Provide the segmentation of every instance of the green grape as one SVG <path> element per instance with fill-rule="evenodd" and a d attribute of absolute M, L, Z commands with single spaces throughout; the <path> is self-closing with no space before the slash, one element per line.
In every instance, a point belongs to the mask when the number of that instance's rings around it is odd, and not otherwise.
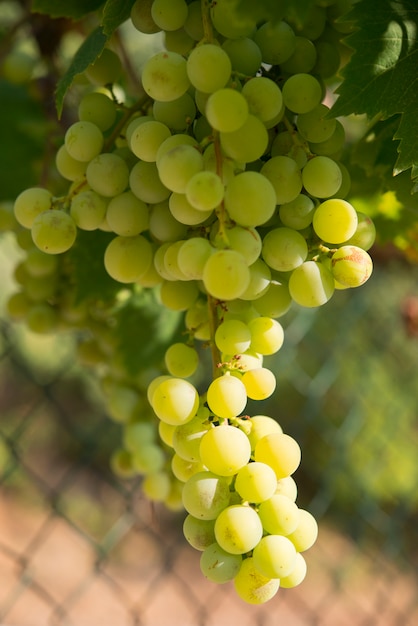
<path fill-rule="evenodd" d="M 304 580 L 306 576 L 307 568 L 306 562 L 302 554 L 298 552 L 296 558 L 294 567 L 290 573 L 286 576 L 281 577 L 280 584 L 282 588 L 293 588 L 300 584 Z"/>
<path fill-rule="evenodd" d="M 318 143 L 310 142 L 309 145 L 311 152 L 316 155 L 331 156 L 335 154 L 340 152 L 343 147 L 345 143 L 345 131 L 344 127 L 339 120 L 336 120 L 335 128 L 331 136 L 326 140 Z"/>
<path fill-rule="evenodd" d="M 35 68 L 37 63 L 37 59 L 33 54 L 29 54 L 25 51 L 18 48 L 14 48 L 2 57 L 1 68 L 2 78 L 15 85 L 22 85 L 30 83 Z"/>
<path fill-rule="evenodd" d="M 155 23 L 151 14 L 151 8 L 154 0 L 135 0 L 135 1 L 131 8 L 130 19 L 135 28 L 142 33 L 147 34 L 153 34 L 158 33 L 161 29 Z"/>
<path fill-rule="evenodd" d="M 263 362 L 263 357 L 260 355 L 250 350 L 245 351 L 245 352 L 238 355 L 234 355 L 222 354 L 222 362 L 232 362 L 236 365 L 238 370 L 242 372 L 262 366 Z"/>
<path fill-rule="evenodd" d="M 37 248 L 33 247 L 28 250 L 24 265 L 29 275 L 35 277 L 46 277 L 51 278 L 53 274 L 55 274 L 58 268 L 58 262 L 56 257 L 46 254 Z"/>
<path fill-rule="evenodd" d="M 295 36 L 295 46 L 294 51 L 290 57 L 285 61 L 281 63 L 281 70 L 288 74 L 309 73 L 314 68 L 317 58 L 317 51 L 313 42 L 308 38 L 300 36 Z"/>
<path fill-rule="evenodd" d="M 231 219 L 235 221 L 238 225 L 245 227 L 253 227 L 263 224 L 269 220 L 274 213 L 276 206 L 276 194 L 272 183 L 264 176 L 260 172 L 247 171 L 239 174 L 230 180 L 225 190 L 225 206 Z"/>
<path fill-rule="evenodd" d="M 170 242 L 166 242 L 159 246 L 154 251 L 153 264 L 157 273 L 162 279 L 160 283 L 164 280 L 174 280 L 174 277 L 168 269 L 165 263 L 165 255 L 168 250 L 170 246 Z"/>
<path fill-rule="evenodd" d="M 25 319 L 32 304 L 25 292 L 19 291 L 9 296 L 6 302 L 6 311 L 12 320 L 20 321 Z"/>
<path fill-rule="evenodd" d="M 240 253 L 233 250 L 218 250 L 209 257 L 206 262 L 203 271 L 202 279 L 206 290 L 211 296 L 220 300 L 231 300 L 239 297 L 245 290 L 248 286 L 250 281 L 250 273 L 244 257 Z"/>
<path fill-rule="evenodd" d="M 214 473 L 221 476 L 233 476 L 242 467 L 248 463 L 251 452 L 249 441 L 245 433 L 238 428 L 230 425 L 222 425 L 210 429 L 203 435 L 200 441 L 200 459 L 207 468 Z M 208 397 L 213 395 L 212 382 L 208 391 Z M 228 390 L 231 394 L 235 394 L 235 389 L 228 385 Z M 226 378 L 233 380 L 240 382 L 238 379 L 231 376 Z M 223 385 L 223 390 L 225 393 L 225 388 Z M 208 398 L 209 406 L 211 404 Z"/>
<path fill-rule="evenodd" d="M 145 475 L 161 471 L 165 464 L 165 456 L 163 450 L 159 445 L 152 443 L 148 443 L 147 445 L 137 449 L 132 454 L 132 463 L 133 467 L 138 474 Z"/>
<path fill-rule="evenodd" d="M 295 502 L 297 498 L 297 486 L 295 481 L 292 476 L 288 476 L 281 479 L 277 481 L 276 495 L 283 495 Z"/>
<path fill-rule="evenodd" d="M 212 209 L 203 211 L 198 209 L 191 205 L 186 196 L 187 195 L 173 192 L 169 199 L 169 208 L 171 213 L 176 220 L 182 224 L 193 226 L 199 224 L 200 224 L 208 219 L 212 213 Z M 207 172 L 201 172 L 200 174 L 202 174 Z M 194 175 L 198 177 L 198 174 Z"/>
<path fill-rule="evenodd" d="M 244 258 L 248 266 L 252 265 L 256 262 L 260 255 L 262 247 L 262 242 L 261 237 L 256 229 L 252 227 L 235 226 L 227 229 L 226 233 L 230 248 L 240 253 Z"/>
<path fill-rule="evenodd" d="M 173 474 L 180 482 L 185 483 L 195 474 L 202 471 L 206 469 L 204 465 L 199 461 L 190 461 L 183 458 L 178 453 L 174 453 L 171 459 L 171 470 Z"/>
<path fill-rule="evenodd" d="M 102 153 L 91 160 L 87 167 L 86 174 L 87 181 L 92 190 L 105 197 L 112 197 L 121 193 L 127 188 L 129 180 L 129 172 L 127 164 L 120 156 L 110 153 Z"/>
<path fill-rule="evenodd" d="M 276 83 L 272 80 L 266 77 L 256 76 L 247 81 L 243 86 L 241 93 L 247 101 L 250 113 L 258 117 L 261 121 L 266 122 L 274 118 L 279 115 L 282 109 L 283 103 L 282 93 Z"/>
<path fill-rule="evenodd" d="M 163 185 L 172 191 L 179 193 L 185 193 L 187 184 L 193 175 L 203 170 L 203 156 L 195 147 L 186 144 L 182 144 L 173 148 L 161 156 L 157 161 L 158 174 Z"/>
<path fill-rule="evenodd" d="M 295 439 L 283 433 L 271 433 L 261 438 L 255 446 L 254 455 L 255 460 L 263 462 L 271 466 L 275 472 L 278 479 L 291 475 L 296 470 L 300 463 L 301 457 L 301 452 L 298 444 Z"/>
<path fill-rule="evenodd" d="M 282 325 L 276 320 L 266 317 L 257 317 L 249 322 L 248 327 L 251 334 L 251 348 L 258 353 L 265 355 L 270 355 L 275 353 L 282 347 L 284 339 L 284 333 Z"/>
<path fill-rule="evenodd" d="M 195 47 L 190 54 L 187 60 L 187 75 L 194 88 L 205 93 L 212 93 L 224 87 L 230 78 L 232 68 L 230 59 L 228 55 L 219 45 L 205 43 Z"/>
<path fill-rule="evenodd" d="M 144 494 L 150 501 L 159 502 L 164 502 L 168 496 L 170 491 L 171 485 L 170 477 L 166 471 L 156 471 L 145 476 L 141 484 L 142 490 Z"/>
<path fill-rule="evenodd" d="M 141 234 L 131 237 L 115 236 L 106 248 L 104 256 L 104 265 L 107 272 L 114 280 L 123 283 L 133 283 L 140 279 L 143 274 L 148 270 L 152 262 L 152 251 L 151 244 Z"/>
<path fill-rule="evenodd" d="M 160 180 L 156 164 L 148 162 L 140 161 L 132 167 L 129 177 L 129 185 L 131 190 L 135 195 L 139 199 L 146 203 L 157 204 L 162 202 L 170 197 L 170 191 Z"/>
<path fill-rule="evenodd" d="M 299 509 L 293 500 L 285 495 L 279 494 L 274 492 L 271 496 L 260 504 L 258 511 L 264 530 L 268 533 L 274 535 L 282 535 L 287 536 L 295 530 L 299 522 Z"/>
<path fill-rule="evenodd" d="M 358 218 L 357 213 L 353 206 L 347 201 L 340 199 L 330 199 L 321 203 L 316 209 L 313 216 L 313 228 L 316 234 L 324 241 L 333 244 L 340 244 L 347 241 L 356 231 L 358 224 Z"/>
<path fill-rule="evenodd" d="M 168 102 L 154 101 L 152 110 L 155 120 L 160 122 L 175 132 L 180 132 L 186 130 L 191 124 L 195 118 L 196 114 L 196 106 L 192 97 L 187 91 L 180 97 Z"/>
<path fill-rule="evenodd" d="M 26 295 L 33 302 L 49 301 L 55 297 L 57 288 L 57 284 L 56 277 L 47 276 L 39 277 L 31 276 L 29 275 L 25 281 L 24 286 Z"/>
<path fill-rule="evenodd" d="M 230 132 L 220 132 L 220 139 L 221 145 L 226 155 L 237 161 L 247 163 L 255 161 L 261 157 L 266 151 L 268 144 L 268 134 L 264 125 L 255 115 L 249 114 L 245 122 L 238 130 Z"/>
<path fill-rule="evenodd" d="M 262 59 L 264 63 L 275 65 L 279 65 L 291 57 L 295 49 L 295 34 L 292 28 L 284 21 L 267 21 L 258 28 L 254 36 L 254 41 L 258 46 L 262 54 Z"/>
<path fill-rule="evenodd" d="M 245 292 L 241 294 L 240 299 L 244 300 L 253 301 L 262 296 L 267 290 L 271 281 L 271 270 L 263 260 L 259 258 L 253 264 L 249 266 L 250 276 L 250 282 Z"/>
<path fill-rule="evenodd" d="M 276 594 L 280 586 L 280 580 L 276 578 L 270 579 L 261 574 L 255 566 L 253 557 L 249 557 L 243 560 L 240 570 L 234 580 L 234 587 L 237 594 L 240 598 L 249 604 L 257 605 L 262 604 L 272 599 Z"/>
<path fill-rule="evenodd" d="M 159 384 L 164 381 L 173 378 L 169 375 L 161 375 L 156 377 L 150 381 L 147 387 L 147 398 L 148 402 L 152 405 L 152 398 L 155 391 Z"/>
<path fill-rule="evenodd" d="M 299 166 L 294 159 L 286 156 L 274 156 L 264 163 L 260 171 L 272 184 L 276 193 L 276 204 L 282 204 L 294 200 L 300 193 L 302 189 L 302 178 Z"/>
<path fill-rule="evenodd" d="M 199 294 L 198 286 L 192 281 L 185 282 L 181 281 L 168 281 L 166 280 L 161 284 L 159 293 L 162 304 L 167 308 L 174 311 L 186 311 L 192 306 L 197 299 Z"/>
<path fill-rule="evenodd" d="M 180 269 L 187 278 L 191 280 L 198 280 L 202 279 L 204 267 L 208 259 L 214 250 L 208 240 L 200 237 L 194 237 L 183 242 L 178 253 L 178 264 Z"/>
<path fill-rule="evenodd" d="M 185 0 L 154 0 L 151 7 L 151 15 L 154 21 L 161 30 L 168 31 L 177 30 L 183 26 L 187 18 L 188 8 Z"/>
<path fill-rule="evenodd" d="M 169 244 L 164 254 L 163 259 L 163 265 L 165 270 L 169 277 L 169 280 L 179 281 L 183 281 L 188 280 L 188 277 L 184 275 L 179 266 L 178 261 L 178 254 L 185 240 L 180 240 Z"/>
<path fill-rule="evenodd" d="M 146 122 L 155 121 L 153 115 L 147 115 L 135 114 L 130 120 L 125 128 L 124 133 L 127 144 L 129 145 L 133 134 L 137 127 Z"/>
<path fill-rule="evenodd" d="M 195 462 L 201 461 L 200 454 L 200 445 L 202 438 L 212 427 L 209 419 L 209 410 L 205 407 L 201 407 L 194 418 L 185 424 L 176 427 L 173 433 L 172 442 L 172 446 L 177 454 L 186 461 Z"/>
<path fill-rule="evenodd" d="M 251 450 L 254 450 L 257 443 L 261 438 L 268 434 L 275 433 L 281 433 L 283 432 L 281 427 L 276 420 L 268 416 L 264 415 L 254 415 L 250 420 L 250 430 L 248 436 L 251 446 Z"/>
<path fill-rule="evenodd" d="M 190 383 L 183 379 L 175 377 L 171 377 L 159 383 L 152 394 L 151 405 L 159 419 L 173 425 L 181 425 L 191 420 L 196 414 L 199 404 L 199 396 L 195 387 Z"/>
<path fill-rule="evenodd" d="M 216 583 L 221 584 L 225 583 L 234 579 L 240 569 L 242 561 L 242 555 L 232 555 L 224 550 L 215 542 L 203 551 L 200 560 L 200 568 L 204 576 L 209 580 Z"/>
<path fill-rule="evenodd" d="M 197 352 L 193 347 L 181 342 L 177 342 L 173 344 L 166 350 L 164 358 L 165 364 L 168 371 L 171 375 L 176 377 L 185 378 L 192 376 L 195 372 L 199 363 L 199 357 Z"/>
<path fill-rule="evenodd" d="M 237 474 L 235 481 L 235 488 L 243 500 L 253 503 L 260 503 L 272 497 L 275 491 L 277 483 L 276 475 L 270 466 L 264 463 L 256 462 L 251 462 L 240 469 Z"/>
<path fill-rule="evenodd" d="M 149 217 L 149 231 L 153 238 L 160 242 L 173 242 L 183 238 L 186 235 L 187 229 L 186 225 L 178 222 L 172 214 L 169 208 L 169 203 L 165 201 L 166 202 L 159 202 L 152 206 Z"/>
<path fill-rule="evenodd" d="M 132 132 L 129 144 L 131 150 L 138 158 L 144 161 L 151 162 L 156 161 L 157 153 L 159 147 L 167 138 L 171 136 L 171 131 L 166 125 L 160 122 L 152 120 L 137 125 L 133 132 Z"/>
<path fill-rule="evenodd" d="M 199 340 L 206 341 L 210 340 L 210 329 L 208 312 L 207 301 L 199 298 L 196 303 L 186 312 L 185 321 L 186 328 L 190 331 L 194 338 Z"/>
<path fill-rule="evenodd" d="M 115 475 L 125 479 L 134 477 L 137 474 L 132 464 L 132 456 L 130 452 L 122 448 L 118 448 L 113 451 L 110 460 L 110 464 L 111 468 Z"/>
<path fill-rule="evenodd" d="M 172 442 L 174 431 L 177 426 L 160 421 L 159 420 L 158 427 L 158 434 L 163 443 L 172 448 Z M 167 377 L 164 379 L 168 379 L 168 375 Z"/>
<path fill-rule="evenodd" d="M 73 246 L 77 235 L 77 229 L 73 218 L 62 210 L 49 210 L 39 213 L 32 223 L 31 232 L 33 241 L 40 250 L 49 254 L 59 254 L 68 250 Z"/>
<path fill-rule="evenodd" d="M 297 553 L 293 543 L 286 537 L 279 535 L 270 534 L 262 538 L 259 543 L 254 549 L 253 553 L 254 565 L 262 574 L 269 578 L 278 578 L 289 575 L 295 566 Z"/>
<path fill-rule="evenodd" d="M 116 105 L 114 101 L 109 98 L 106 94 L 99 92 L 91 92 L 86 94 L 82 97 L 78 106 L 78 117 L 80 121 L 87 121 L 95 124 L 102 132 L 111 128 L 116 120 Z"/>
<path fill-rule="evenodd" d="M 161 101 L 165 102 L 175 100 L 180 97 L 188 90 L 190 83 L 187 73 L 186 64 L 186 60 L 179 53 L 168 51 L 161 51 L 149 58 L 143 66 L 141 78 L 143 87 L 146 93 L 155 100 Z"/>
<path fill-rule="evenodd" d="M 197 42 L 201 41 L 204 37 L 204 32 L 202 16 L 202 8 L 200 0 L 194 0 L 188 4 L 188 14 L 184 26 L 185 30 L 193 40 Z"/>
<path fill-rule="evenodd" d="M 86 121 L 79 121 L 71 125 L 65 133 L 65 146 L 68 153 L 71 157 L 79 161 L 88 162 L 97 156 L 101 152 L 104 141 L 103 134 L 96 124 Z"/>
<path fill-rule="evenodd" d="M 308 227 L 312 222 L 315 205 L 312 199 L 308 196 L 304 194 L 299 194 L 295 199 L 290 202 L 282 204 L 279 208 L 279 216 L 284 226 L 297 230 L 302 230 Z"/>
<path fill-rule="evenodd" d="M 285 227 L 279 227 L 268 232 L 264 238 L 263 243 L 262 255 L 265 262 L 273 269 L 282 272 L 290 271 L 301 265 L 306 259 L 308 252 L 308 247 L 305 239 L 298 231 Z"/>
<path fill-rule="evenodd" d="M 147 229 L 149 224 L 149 210 L 147 206 L 143 201 L 138 199 L 131 191 L 127 191 L 112 198 L 107 207 L 106 216 L 107 222 L 111 230 L 118 235 L 125 236 L 134 236 L 139 234 Z"/>
<path fill-rule="evenodd" d="M 13 207 L 15 217 L 18 223 L 26 228 L 31 228 L 36 217 L 40 214 L 52 208 L 53 195 L 46 189 L 38 187 L 31 187 L 21 192 L 15 200 Z"/>
<path fill-rule="evenodd" d="M 14 203 L 11 201 L 0 201 L 0 232 L 15 231 L 19 230 L 19 226 L 14 213 Z"/>
<path fill-rule="evenodd" d="M 204 169 L 216 173 L 221 177 L 224 184 L 226 185 L 235 175 L 238 171 L 242 171 L 242 167 L 232 159 L 221 153 L 215 148 L 215 144 L 211 143 L 205 150 L 203 154 L 204 162 Z M 205 119 L 203 115 L 199 120 Z M 212 132 L 209 126 L 210 131 L 209 134 Z"/>
<path fill-rule="evenodd" d="M 213 25 L 218 32 L 225 37 L 235 39 L 251 36 L 256 26 L 254 19 L 250 14 L 240 11 L 238 0 L 219 0 L 212 5 L 210 14 Z"/>
<path fill-rule="evenodd" d="M 336 162 L 327 156 L 316 156 L 308 161 L 302 171 L 302 179 L 303 185 L 307 193 L 318 198 L 328 198 L 336 194 L 341 186 L 342 180 L 342 174 L 341 170 Z"/>
<path fill-rule="evenodd" d="M 182 495 L 182 499 L 184 507 L 191 516 L 200 520 L 216 520 L 220 514 L 229 504 L 230 499 L 229 478 L 219 476 L 209 471 L 205 470 L 192 475 L 188 481 L 184 484 Z"/>
<path fill-rule="evenodd" d="M 223 88 L 211 93 L 206 103 L 205 112 L 206 117 L 210 125 L 218 131 L 227 132 L 231 132 L 236 131 L 243 126 L 247 119 L 249 111 L 247 100 L 239 91 L 229 88 Z"/>
<path fill-rule="evenodd" d="M 314 261 L 307 261 L 292 271 L 289 281 L 289 291 L 292 298 L 295 302 L 301 306 L 308 307 L 316 307 L 325 304 L 332 296 L 334 292 L 334 279 L 332 273 L 322 263 Z"/>
<path fill-rule="evenodd" d="M 311 513 L 303 509 L 298 509 L 299 514 L 298 521 L 296 528 L 288 535 L 288 539 L 293 543 L 298 553 L 299 552 L 303 552 L 310 548 L 316 541 L 318 534 L 318 525 Z"/>
<path fill-rule="evenodd" d="M 371 276 L 373 268 L 373 263 L 369 253 L 359 247 L 351 245 L 344 245 L 337 250 L 333 255 L 331 260 L 332 264 L 332 274 L 337 281 L 346 287 L 355 287 L 360 286 L 366 282 Z"/>
<path fill-rule="evenodd" d="M 88 163 L 76 160 L 69 154 L 64 144 L 57 151 L 55 159 L 55 163 L 58 173 L 67 180 L 75 182 L 81 180 L 85 173 Z"/>
<path fill-rule="evenodd" d="M 370 249 L 374 243 L 376 238 L 376 228 L 371 218 L 367 215 L 357 211 L 358 223 L 355 233 L 344 243 L 347 245 L 353 245 L 361 248 L 366 251 Z"/>
<path fill-rule="evenodd" d="M 323 104 L 319 104 L 309 112 L 298 115 L 297 122 L 297 129 L 300 134 L 306 141 L 316 143 L 327 141 L 333 134 L 336 128 L 336 119 L 327 117 L 330 108 Z"/>
<path fill-rule="evenodd" d="M 274 393 L 276 386 L 276 378 L 272 371 L 266 368 L 255 368 L 245 372 L 241 379 L 244 384 L 248 398 L 255 400 L 263 400 L 268 398 Z"/>
<path fill-rule="evenodd" d="M 305 114 L 312 110 L 319 105 L 322 99 L 322 87 L 319 81 L 312 75 L 305 73 L 298 73 L 287 78 L 282 88 L 283 100 L 286 107 L 294 113 L 301 114 Z"/>
<path fill-rule="evenodd" d="M 190 135 L 182 133 L 177 133 L 169 137 L 162 143 L 157 152 L 157 156 L 156 161 L 158 167 L 160 161 L 165 154 L 169 152 L 173 149 L 179 146 L 189 145 L 195 147 L 195 149 L 199 151 L 200 149 L 199 145 L 196 139 Z"/>
<path fill-rule="evenodd" d="M 190 545 L 197 550 L 203 551 L 215 542 L 214 527 L 214 520 L 210 520 L 198 519 L 189 514 L 185 518 L 183 525 L 183 533 L 185 538 Z"/>
<path fill-rule="evenodd" d="M 243 411 L 246 405 L 247 399 L 245 387 L 239 379 L 225 374 L 213 380 L 210 384 L 207 393 L 207 402 L 211 411 L 219 417 L 230 418 L 237 416 Z M 212 435 L 213 438 L 222 435 Z M 240 436 L 236 435 L 237 439 Z"/>
<path fill-rule="evenodd" d="M 315 40 L 319 38 L 322 34 L 324 30 L 326 23 L 326 19 L 327 15 L 324 8 L 315 3 L 310 9 L 307 13 L 305 19 L 304 24 L 299 33 L 311 40 Z"/>
<path fill-rule="evenodd" d="M 124 447 L 131 452 L 134 452 L 139 448 L 149 443 L 155 442 L 156 438 L 156 429 L 154 424 L 150 422 L 129 422 L 124 425 L 122 439 Z M 138 393 L 133 389 L 126 387 L 124 388 L 129 392 L 133 392 L 130 403 L 133 407 L 127 413 L 125 410 L 125 415 L 132 416 L 136 411 L 140 402 Z M 123 407 L 123 398 L 121 398 L 122 402 L 121 403 Z M 120 421 L 126 421 L 125 419 Z"/>
<path fill-rule="evenodd" d="M 217 347 L 222 352 L 233 354 L 239 354 L 244 352 L 249 348 L 251 341 L 251 333 L 247 324 L 239 320 L 227 320 L 220 324 L 216 330 L 215 335 L 215 342 Z"/>
<path fill-rule="evenodd" d="M 70 210 L 70 214 L 79 229 L 90 231 L 95 230 L 100 227 L 106 215 L 107 208 L 107 204 L 106 200 L 94 191 L 88 190 L 76 195 L 72 198 Z"/>
<path fill-rule="evenodd" d="M 54 333 L 58 330 L 59 319 L 57 311 L 53 306 L 46 302 L 39 302 L 31 305 L 28 310 L 25 319 L 26 324 L 29 330 L 37 334 L 44 335 Z"/>
<path fill-rule="evenodd" d="M 282 317 L 290 308 L 292 301 L 287 285 L 275 281 L 271 281 L 267 291 L 253 303 L 255 308 L 259 315 L 274 318 Z"/>
<path fill-rule="evenodd" d="M 183 56 L 187 56 L 196 43 L 187 33 L 183 27 L 176 30 L 168 31 L 164 32 L 164 46 L 166 50 L 170 51 L 175 52 Z"/>
<path fill-rule="evenodd" d="M 262 525 L 259 517 L 256 511 L 251 507 L 244 505 L 232 505 L 223 509 L 218 516 L 215 522 L 215 537 L 218 544 L 225 550 L 231 554 L 244 554 L 255 548 L 262 536 Z"/>
<path fill-rule="evenodd" d="M 220 205 L 224 197 L 224 186 L 220 177 L 215 173 L 208 171 L 200 171 L 193 175 L 189 180 L 185 189 L 185 194 L 188 201 L 194 208 L 205 213 L 214 209 Z"/>
<path fill-rule="evenodd" d="M 222 47 L 227 53 L 230 59 L 233 71 L 249 76 L 255 75 L 258 71 L 261 65 L 262 59 L 261 52 L 256 43 L 250 37 L 241 37 L 238 39 L 233 38 L 224 40 Z"/>
<path fill-rule="evenodd" d="M 122 72 L 122 64 L 117 54 L 112 50 L 105 47 L 99 57 L 91 64 L 88 67 L 85 71 L 85 75 L 91 83 L 98 86 L 102 86 L 115 83 L 119 80 Z"/>

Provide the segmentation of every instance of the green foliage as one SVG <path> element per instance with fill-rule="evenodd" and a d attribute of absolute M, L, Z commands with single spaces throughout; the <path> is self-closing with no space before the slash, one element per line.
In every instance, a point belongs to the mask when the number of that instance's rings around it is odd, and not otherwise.
<path fill-rule="evenodd" d="M 345 41 L 354 51 L 350 61 L 343 72 L 343 80 L 337 91 L 339 97 L 333 108 L 333 115 L 367 114 L 370 119 L 376 118 L 385 119 L 397 115 L 397 123 L 392 136 L 393 140 L 399 140 L 398 155 L 392 166 L 394 174 L 416 167 L 418 163 L 418 148 L 416 137 L 418 132 L 417 111 L 418 102 L 417 89 L 417 77 L 418 49 L 416 35 L 418 27 L 418 9 L 415 0 L 405 0 L 401 2 L 391 2 L 387 0 L 360 0 L 353 8 L 348 17 L 356 22 L 356 29 Z M 376 140 L 378 143 L 377 152 L 382 145 L 379 133 Z M 416 177 L 416 172 L 413 168 L 412 176 Z"/>
<path fill-rule="evenodd" d="M 89 13 L 97 10 L 104 4 L 104 0 L 65 0 L 65 2 L 58 2 L 55 0 L 32 0 L 32 6 L 31 8 L 34 13 L 40 13 L 48 15 L 55 18 L 60 17 L 64 17 L 76 19 L 80 19 Z"/>

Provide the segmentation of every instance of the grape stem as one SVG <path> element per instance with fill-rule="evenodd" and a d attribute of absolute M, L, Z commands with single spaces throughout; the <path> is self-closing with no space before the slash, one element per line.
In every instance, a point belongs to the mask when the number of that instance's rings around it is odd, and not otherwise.
<path fill-rule="evenodd" d="M 201 4 L 202 20 L 204 35 L 202 42 L 210 42 L 214 41 L 213 31 L 212 24 L 210 17 L 210 5 L 211 3 L 207 0 L 201 0 Z"/>
<path fill-rule="evenodd" d="M 141 110 L 149 100 L 149 96 L 145 95 L 136 102 L 132 107 L 126 108 L 122 116 L 112 131 L 112 132 L 106 140 L 103 147 L 102 152 L 106 152 L 110 150 L 114 143 L 116 139 L 120 136 L 121 132 L 130 118 L 131 118 L 134 113 Z"/>
<path fill-rule="evenodd" d="M 217 305 L 217 301 L 213 297 L 208 294 L 207 298 L 208 306 L 208 317 L 210 332 L 210 345 L 212 357 L 212 365 L 213 377 L 214 379 L 220 376 L 222 372 L 218 366 L 221 361 L 221 357 L 220 352 L 215 342 L 215 334 L 219 323 Z"/>

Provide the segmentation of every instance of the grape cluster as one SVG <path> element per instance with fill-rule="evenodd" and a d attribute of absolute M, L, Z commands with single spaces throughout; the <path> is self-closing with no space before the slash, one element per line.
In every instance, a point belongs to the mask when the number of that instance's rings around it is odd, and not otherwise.
<path fill-rule="evenodd" d="M 345 140 L 344 125 L 327 114 L 325 81 L 339 70 L 339 2 L 317 3 L 303 29 L 284 10 L 283 19 L 255 21 L 251 13 L 237 12 L 238 1 L 136 0 L 130 18 L 137 31 L 148 34 L 163 31 L 165 48 L 144 61 L 140 78 L 145 95 L 138 101 L 119 104 L 110 85 L 121 80 L 122 63 L 110 47 L 84 72 L 92 86 L 80 99 L 77 120 L 69 127 L 56 156 L 56 169 L 69 184 L 68 194 L 57 197 L 45 188 L 27 188 L 13 203 L 19 232 L 31 233 L 23 274 L 24 292 L 11 297 L 8 310 L 18 318 L 26 316 L 22 300 L 36 301 L 91 329 L 94 338 L 80 344 L 79 355 L 84 362 L 103 365 L 112 353 L 111 312 L 95 309 L 81 312 L 64 305 L 64 296 L 51 298 L 67 271 L 66 254 L 77 241 L 79 231 L 103 231 L 113 234 L 102 259 L 106 272 L 125 289 L 154 289 L 163 307 L 184 313 L 185 339 L 168 347 L 162 368 L 151 381 L 129 381 L 120 364 L 113 364 L 117 374 L 101 378 L 110 416 L 123 424 L 123 444 L 111 458 L 115 471 L 124 476 L 142 475 L 144 493 L 175 508 L 183 505 L 188 514 L 183 527 L 186 540 L 201 553 L 201 572 L 216 583 L 233 580 L 238 595 L 251 604 L 268 601 L 281 587 L 292 587 L 302 582 L 307 569 L 302 553 L 316 540 L 317 526 L 312 514 L 296 506 L 296 486 L 292 476 L 300 461 L 300 447 L 270 416 L 246 416 L 247 400 L 265 400 L 275 392 L 276 378 L 262 360 L 280 350 L 285 336 L 279 320 L 293 304 L 311 308 L 325 304 L 337 290 L 360 286 L 369 278 L 373 266 L 368 252 L 376 237 L 373 223 L 347 200 L 350 188 L 349 173 L 340 160 Z M 211 352 L 214 373 L 208 388 L 200 389 L 191 381 L 198 371 L 202 348 L 208 346 Z"/>

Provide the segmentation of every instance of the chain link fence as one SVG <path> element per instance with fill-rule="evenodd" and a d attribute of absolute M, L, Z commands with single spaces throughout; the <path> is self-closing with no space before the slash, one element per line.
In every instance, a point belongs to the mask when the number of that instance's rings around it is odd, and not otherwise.
<path fill-rule="evenodd" d="M 88 374 L 80 371 L 74 361 L 72 338 L 39 340 L 3 319 L 0 330 L 0 623 L 6 626 L 114 626 L 223 626 L 234 622 L 244 626 L 412 626 L 418 623 L 418 518 L 417 407 L 418 337 L 407 333 L 402 312 L 403 302 L 417 293 L 417 271 L 393 264 L 378 269 L 364 288 L 340 293 L 322 310 L 296 310 L 285 316 L 285 347 L 270 361 L 279 379 L 274 399 L 257 405 L 257 412 L 273 415 L 302 446 L 302 464 L 295 477 L 299 488 L 298 504 L 314 513 L 320 524 L 318 543 L 307 554 L 308 576 L 302 585 L 292 590 L 280 590 L 275 599 L 260 608 L 242 604 L 229 584 L 217 586 L 205 580 L 199 571 L 199 554 L 185 543 L 181 529 L 184 515 L 150 504 L 141 494 L 140 481 L 119 481 L 109 469 L 109 455 L 121 436 L 119 426 L 106 417 Z"/>

